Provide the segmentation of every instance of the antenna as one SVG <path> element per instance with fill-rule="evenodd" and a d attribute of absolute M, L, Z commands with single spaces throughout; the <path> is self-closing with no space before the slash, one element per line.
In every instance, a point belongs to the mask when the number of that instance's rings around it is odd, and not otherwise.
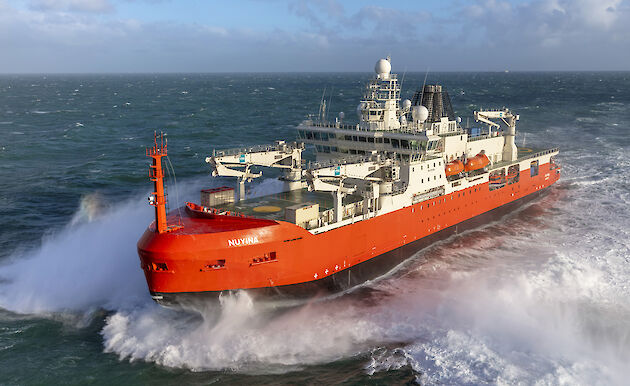
<path fill-rule="evenodd" d="M 327 107 L 327 111 L 325 112 L 326 116 L 325 118 L 327 118 L 327 114 L 329 110 L 330 112 L 331 107 L 331 103 L 334 87 L 331 87 L 331 91 L 328 104 Z"/>
<path fill-rule="evenodd" d="M 427 67 L 427 71 L 426 71 L 424 80 L 421 92 L 420 100 L 420 104 L 422 104 L 424 89 L 426 84 L 427 76 L 428 78 L 429 67 Z"/>
<path fill-rule="evenodd" d="M 399 88 L 400 86 L 401 94 L 402 92 L 403 85 L 407 70 L 407 67 L 405 67 L 402 78 L 400 84 Z M 400 94 L 399 97 L 402 97 Z"/>
<path fill-rule="evenodd" d="M 325 111 L 325 98 L 326 86 L 323 91 L 322 96 L 320 102 L 319 111 L 318 115 L 321 121 L 324 121 L 323 112 L 324 109 Z"/>

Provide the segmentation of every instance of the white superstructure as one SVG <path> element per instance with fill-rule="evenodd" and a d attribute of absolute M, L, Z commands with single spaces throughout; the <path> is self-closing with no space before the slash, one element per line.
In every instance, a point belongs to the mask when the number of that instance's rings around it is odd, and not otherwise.
<path fill-rule="evenodd" d="M 531 150 L 520 155 L 515 143 L 515 125 L 519 117 L 507 109 L 475 111 L 474 117 L 476 121 L 484 124 L 485 128 L 469 129 L 461 127 L 461 119 L 455 117 L 448 94 L 440 85 L 425 85 L 409 100 L 401 101 L 398 77 L 391 72 L 391 60 L 379 59 L 375 67 L 376 75 L 368 83 L 357 108 L 358 122 L 351 125 L 343 122 L 344 114 L 334 122 L 325 121 L 324 105 L 320 109 L 320 119 L 307 119 L 297 127 L 299 141 L 315 146 L 317 161 L 303 166 L 300 155 L 304 148 L 301 143 L 289 145 L 281 142 L 268 148 L 242 149 L 218 152 L 206 159 L 212 166 L 214 175 L 238 177 L 239 181 L 239 198 L 244 199 L 243 182 L 262 175 L 251 171 L 252 167 L 261 166 L 285 169 L 283 180 L 290 182 L 286 189 L 299 189 L 305 186 L 311 191 L 332 192 L 334 208 L 321 211 L 318 217 L 307 223 L 312 233 L 320 233 L 353 222 L 380 215 L 430 199 L 489 182 L 490 189 L 500 189 L 518 180 L 515 176 L 523 170 L 548 162 L 558 149 L 536 153 Z"/>

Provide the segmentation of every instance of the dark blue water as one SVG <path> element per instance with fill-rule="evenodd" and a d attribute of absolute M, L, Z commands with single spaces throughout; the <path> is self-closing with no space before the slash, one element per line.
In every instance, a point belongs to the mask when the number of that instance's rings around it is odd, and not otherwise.
<path fill-rule="evenodd" d="M 0 76 L 0 260 L 0 383 L 167 383 L 428 383 L 624 384 L 630 355 L 629 181 L 630 73 L 435 73 L 428 78 L 447 86 L 455 110 L 465 123 L 475 109 L 507 106 L 519 113 L 517 146 L 560 146 L 563 178 L 545 197 L 495 223 L 431 246 L 388 276 L 336 299 L 289 307 L 254 302 L 243 293 L 193 315 L 162 309 L 151 303 L 134 246 L 153 215 L 145 200 L 150 188 L 144 151 L 156 129 L 168 133 L 170 157 L 178 178 L 169 180 L 171 206 L 197 198 L 199 188 L 214 185 L 204 160 L 212 149 L 264 143 L 295 138 L 294 127 L 309 114 L 316 113 L 325 87 L 332 117 L 342 110 L 351 121 L 368 74 L 252 74 Z M 424 74 L 405 74 L 403 97 L 410 97 L 424 80 Z M 258 193 L 275 189 L 272 182 L 254 187 Z"/>

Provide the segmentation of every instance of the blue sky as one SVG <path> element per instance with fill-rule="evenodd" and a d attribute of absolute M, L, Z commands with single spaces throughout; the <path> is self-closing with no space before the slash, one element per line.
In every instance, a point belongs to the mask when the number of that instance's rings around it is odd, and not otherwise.
<path fill-rule="evenodd" d="M 574 70 L 630 70 L 630 0 L 458 0 L 426 1 L 256 0 L 229 1 L 109 0 L 0 0 L 0 73 L 196 72 L 307 71 L 369 71 L 377 58 L 392 55 L 394 66 L 412 71 L 431 71 Z"/>

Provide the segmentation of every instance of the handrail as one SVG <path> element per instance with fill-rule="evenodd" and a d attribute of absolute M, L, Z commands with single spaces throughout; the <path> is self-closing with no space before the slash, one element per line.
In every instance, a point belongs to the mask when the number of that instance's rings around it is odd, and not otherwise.
<path fill-rule="evenodd" d="M 278 151 L 286 148 L 290 150 L 302 147 L 295 142 L 291 144 L 283 144 L 261 145 L 257 145 L 249 147 L 239 148 L 219 149 L 213 149 L 213 156 L 227 156 L 240 154 L 247 153 L 254 153 L 272 151 Z"/>

